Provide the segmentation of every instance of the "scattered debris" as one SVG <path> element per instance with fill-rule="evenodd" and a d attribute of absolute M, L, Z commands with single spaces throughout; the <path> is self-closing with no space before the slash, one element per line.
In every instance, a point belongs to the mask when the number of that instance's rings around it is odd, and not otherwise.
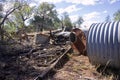
<path fill-rule="evenodd" d="M 38 77 L 42 77 L 46 75 L 46 73 L 54 67 L 58 61 L 59 58 L 68 50 L 70 46 L 68 45 L 61 45 L 45 44 L 40 44 L 32 47 L 22 47 L 25 45 L 21 45 L 21 47 L 17 46 L 15 47 L 17 48 L 13 49 L 8 48 L 9 51 L 11 51 L 6 54 L 7 55 L 4 55 L 0 56 L 0 79 L 5 80 L 10 80 L 8 79 L 17 80 L 32 80 L 37 78 Z M 14 54 L 15 55 L 11 55 L 10 54 Z M 20 49 L 17 49 L 18 48 Z M 10 55 L 8 55 L 7 54 L 8 54 Z"/>
<path fill-rule="evenodd" d="M 65 43 L 70 40 L 69 39 L 70 32 L 66 31 L 65 33 L 65 31 L 59 32 L 54 34 L 54 33 L 50 31 L 50 36 L 53 41 L 53 44 L 59 44 L 57 45 L 62 44 L 67 44 Z"/>
<path fill-rule="evenodd" d="M 35 45 L 38 44 L 44 44 L 49 43 L 50 38 L 49 37 L 48 35 L 42 34 L 35 34 L 34 39 L 34 41 L 33 41 Z"/>

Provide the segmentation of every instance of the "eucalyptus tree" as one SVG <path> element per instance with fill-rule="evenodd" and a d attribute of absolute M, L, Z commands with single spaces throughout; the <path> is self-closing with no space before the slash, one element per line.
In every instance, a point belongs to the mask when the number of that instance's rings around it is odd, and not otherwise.
<path fill-rule="evenodd" d="M 71 30 L 72 28 L 72 23 L 67 12 L 64 12 L 63 15 L 63 25 L 67 27 L 66 28 L 67 30 Z"/>
<path fill-rule="evenodd" d="M 0 21 L 3 17 L 2 10 L 3 12 L 3 6 L 1 2 L 0 5 Z"/>
<path fill-rule="evenodd" d="M 110 22 L 111 20 L 109 15 L 107 15 L 105 19 L 105 22 Z"/>
<path fill-rule="evenodd" d="M 0 5 L 0 13 L 3 9 L 3 6 L 1 2 Z"/>
<path fill-rule="evenodd" d="M 4 16 L 2 16 L 2 18 L 0 20 L 0 40 L 3 41 L 4 41 L 4 37 L 6 30 L 4 28 L 5 21 L 8 19 L 8 15 L 9 16 L 17 9 L 21 7 L 20 5 L 14 6 L 11 5 L 12 7 L 8 9 L 7 10 L 7 11 L 2 10 L 2 14 L 4 11 Z M 3 4 L 3 6 L 4 6 L 4 5 Z"/>
<path fill-rule="evenodd" d="M 120 21 L 120 8 L 118 11 L 114 13 L 114 20 L 116 21 Z"/>
<path fill-rule="evenodd" d="M 76 22 L 79 26 L 79 28 L 84 21 L 82 17 L 80 15 Z"/>
<path fill-rule="evenodd" d="M 46 2 L 41 3 L 38 7 L 37 7 L 35 15 L 33 22 L 37 24 L 35 25 L 40 28 L 42 31 L 44 27 L 44 29 L 47 29 L 54 28 L 55 27 L 57 23 L 59 23 L 60 20 L 59 19 L 57 15 L 58 15 L 56 10 L 54 4 L 50 4 Z M 40 20 L 37 20 L 38 17 Z"/>
<path fill-rule="evenodd" d="M 26 2 L 17 2 L 13 5 L 18 6 L 16 5 L 21 5 L 21 7 L 15 11 L 14 12 L 13 14 L 14 18 L 13 18 L 18 28 L 24 28 L 25 26 L 25 21 L 30 18 L 31 18 L 32 13 L 34 8 L 29 6 L 30 5 Z"/>
<path fill-rule="evenodd" d="M 36 27 L 33 27 L 36 32 L 42 31 L 44 29 L 41 27 L 41 23 L 45 22 L 44 21 L 41 16 L 37 15 L 36 16 L 35 14 L 33 19 L 31 19 L 31 24 Z"/>

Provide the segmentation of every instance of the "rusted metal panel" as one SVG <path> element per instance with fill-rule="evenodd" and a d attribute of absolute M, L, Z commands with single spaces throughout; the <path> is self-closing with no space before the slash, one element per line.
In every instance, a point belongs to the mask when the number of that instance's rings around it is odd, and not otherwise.
<path fill-rule="evenodd" d="M 44 44 L 49 43 L 50 39 L 48 35 L 42 34 L 35 34 L 34 38 L 34 42 L 33 40 L 34 44 Z"/>
<path fill-rule="evenodd" d="M 76 29 L 73 29 L 70 35 L 70 38 L 72 49 L 77 52 L 81 55 L 82 53 L 82 55 L 86 55 L 86 38 L 84 32 L 78 28 L 74 28 Z"/>
<path fill-rule="evenodd" d="M 120 61 L 119 63 L 120 57 L 120 22 L 108 22 L 104 23 L 100 23 L 92 24 L 89 30 L 87 40 L 87 54 L 91 63 L 93 64 L 97 64 L 106 65 L 109 61 L 109 66 L 117 68 L 120 68 Z"/>
<path fill-rule="evenodd" d="M 90 28 L 85 27 L 84 28 L 80 28 L 80 31 L 81 29 L 84 33 L 86 37 L 87 37 L 89 29 Z"/>

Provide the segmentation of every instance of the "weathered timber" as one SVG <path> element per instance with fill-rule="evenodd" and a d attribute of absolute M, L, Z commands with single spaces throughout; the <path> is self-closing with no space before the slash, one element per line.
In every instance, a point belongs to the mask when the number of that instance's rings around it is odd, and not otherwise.
<path fill-rule="evenodd" d="M 69 47 L 57 60 L 46 69 L 43 73 L 39 75 L 35 78 L 33 79 L 36 80 L 42 80 L 47 74 L 48 73 L 58 64 L 56 63 L 59 63 L 64 56 L 71 50 L 71 47 Z"/>

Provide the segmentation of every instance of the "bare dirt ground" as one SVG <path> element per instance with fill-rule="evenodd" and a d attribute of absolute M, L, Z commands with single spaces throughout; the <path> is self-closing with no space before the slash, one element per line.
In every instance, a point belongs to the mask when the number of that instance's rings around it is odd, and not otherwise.
<path fill-rule="evenodd" d="M 88 57 L 84 56 L 80 56 L 68 55 L 70 59 L 63 67 L 63 68 L 60 69 L 56 71 L 55 76 L 54 74 L 52 78 L 48 78 L 47 80 L 120 80 L 117 75 L 117 77 L 115 77 L 113 72 L 109 70 L 109 74 L 102 74 L 102 73 L 97 71 L 98 68 L 90 64 Z M 101 70 L 103 70 L 102 67 Z"/>

